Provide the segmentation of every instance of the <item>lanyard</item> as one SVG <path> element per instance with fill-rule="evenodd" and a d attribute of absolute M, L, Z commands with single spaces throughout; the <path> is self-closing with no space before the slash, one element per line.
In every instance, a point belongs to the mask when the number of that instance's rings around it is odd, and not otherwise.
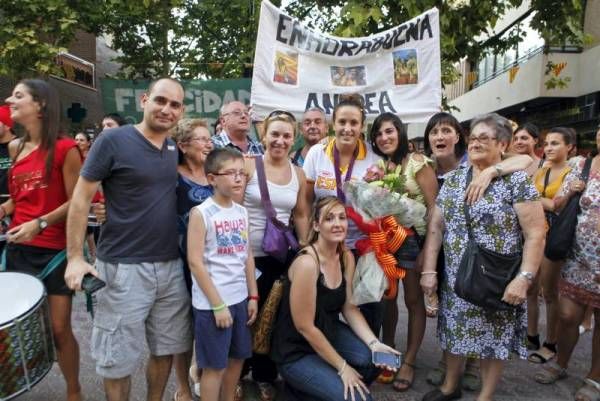
<path fill-rule="evenodd" d="M 343 192 L 342 188 L 342 184 L 340 170 L 339 152 L 337 148 L 334 143 L 333 150 L 334 162 L 334 166 L 336 181 L 336 186 L 338 198 L 345 204 L 346 200 L 345 194 Z M 358 147 L 361 144 L 357 144 L 357 147 L 349 163 L 346 174 L 344 178 L 344 182 L 347 182 L 351 179 L 353 167 L 358 154 Z"/>

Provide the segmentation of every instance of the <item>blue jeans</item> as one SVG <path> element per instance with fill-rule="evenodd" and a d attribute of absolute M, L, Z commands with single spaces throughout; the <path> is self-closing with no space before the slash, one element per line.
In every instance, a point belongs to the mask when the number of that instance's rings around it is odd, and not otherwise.
<path fill-rule="evenodd" d="M 306 355 L 295 361 L 278 365 L 279 371 L 286 383 L 292 396 L 296 396 L 298 400 L 344 401 L 344 388 L 342 380 L 338 375 L 336 369 L 315 353 Z M 373 382 L 379 373 L 379 369 L 372 364 L 372 355 L 370 350 L 352 331 L 346 324 L 338 321 L 336 329 L 336 337 L 330 342 L 336 351 L 363 377 L 363 382 L 368 386 Z M 355 392 L 355 401 L 369 401 L 373 400 L 370 394 L 363 400 L 359 393 Z"/>

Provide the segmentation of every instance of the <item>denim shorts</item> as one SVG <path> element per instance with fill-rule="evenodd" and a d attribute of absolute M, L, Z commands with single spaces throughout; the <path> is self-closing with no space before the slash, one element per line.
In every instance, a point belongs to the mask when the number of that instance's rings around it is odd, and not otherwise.
<path fill-rule="evenodd" d="M 145 337 L 151 354 L 157 356 L 171 355 L 190 351 L 192 343 L 191 314 L 191 304 L 189 295 L 186 289 L 180 258 L 165 262 L 129 264 L 114 264 L 96 260 L 96 267 L 100 277 L 107 285 L 96 293 L 97 307 L 93 325 L 91 347 L 97 373 L 103 377 L 116 379 L 130 376 L 136 369 L 144 350 L 143 338 Z"/>
<path fill-rule="evenodd" d="M 209 310 L 200 310 L 193 307 L 194 315 L 194 330 L 196 359 L 198 368 L 209 368 L 218 370 L 227 368 L 228 358 L 243 360 L 249 358 L 252 354 L 252 342 L 250 329 L 247 324 L 248 318 L 247 305 L 247 301 L 245 300 L 237 304 L 229 306 L 229 310 L 233 319 L 233 323 L 230 327 L 223 329 L 217 327 L 213 311 Z"/>

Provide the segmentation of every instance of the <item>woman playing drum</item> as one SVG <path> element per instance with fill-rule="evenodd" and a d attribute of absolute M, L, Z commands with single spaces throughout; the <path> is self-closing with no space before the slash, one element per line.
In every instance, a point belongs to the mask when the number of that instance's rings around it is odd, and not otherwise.
<path fill-rule="evenodd" d="M 6 101 L 10 106 L 12 119 L 26 128 L 24 136 L 12 141 L 9 146 L 9 152 L 13 162 L 8 179 L 11 198 L 0 206 L 0 218 L 12 213 L 12 220 L 7 233 L 6 264 L 7 270 L 18 271 L 39 275 L 48 264 L 56 264 L 56 268 L 44 280 L 50 307 L 51 322 L 59 365 L 66 381 L 68 401 L 81 401 L 81 390 L 78 377 L 79 371 L 79 348 L 71 327 L 71 292 L 64 282 L 66 260 L 62 252 L 62 262 L 59 256 L 66 246 L 65 221 L 70 198 L 81 166 L 81 155 L 74 140 L 59 136 L 60 108 L 58 94 L 46 81 L 34 79 L 20 81 L 13 90 L 12 94 Z"/>

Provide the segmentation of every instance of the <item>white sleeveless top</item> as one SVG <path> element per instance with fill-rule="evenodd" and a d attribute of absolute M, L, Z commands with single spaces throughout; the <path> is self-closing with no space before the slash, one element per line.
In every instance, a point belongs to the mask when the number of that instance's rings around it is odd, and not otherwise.
<path fill-rule="evenodd" d="M 243 204 L 246 208 L 248 212 L 249 222 L 249 236 L 251 248 L 254 257 L 259 257 L 266 256 L 262 248 L 262 244 L 266 222 L 266 213 L 261 201 L 260 191 L 256 169 L 247 184 L 244 196 Z M 286 225 L 289 224 L 291 213 L 296 205 L 299 188 L 299 183 L 294 165 L 290 162 L 289 164 L 292 172 L 291 180 L 287 184 L 279 185 L 271 182 L 267 180 L 267 185 L 271 202 L 276 212 L 277 219 Z"/>
<path fill-rule="evenodd" d="M 234 305 L 245 300 L 248 295 L 246 276 L 246 262 L 248 254 L 248 220 L 246 208 L 234 202 L 231 207 L 226 208 L 220 206 L 210 197 L 201 204 L 195 207 L 202 215 L 206 229 L 205 243 L 203 261 L 212 281 L 224 303 L 228 306 Z M 208 299 L 192 275 L 192 303 L 195 308 L 201 310 L 211 310 L 211 305 Z"/>

